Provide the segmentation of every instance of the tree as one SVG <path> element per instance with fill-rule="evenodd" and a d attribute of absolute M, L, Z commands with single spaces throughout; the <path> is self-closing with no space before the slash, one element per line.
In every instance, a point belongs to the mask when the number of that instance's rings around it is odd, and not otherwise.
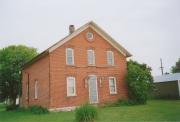
<path fill-rule="evenodd" d="M 147 100 L 148 94 L 150 90 L 151 86 L 152 88 L 152 83 L 153 79 L 151 73 L 151 68 L 146 65 L 147 64 L 139 64 L 138 62 L 130 60 L 130 62 L 129 60 L 127 64 L 128 72 L 126 78 L 126 80 L 129 92 L 129 96 L 130 100 L 136 103 L 141 104 L 145 104 Z"/>
<path fill-rule="evenodd" d="M 171 69 L 172 73 L 175 73 L 180 72 L 180 58 L 179 58 L 175 65 L 176 66 L 172 66 L 172 71 Z"/>
<path fill-rule="evenodd" d="M 0 49 L 0 95 L 1 101 L 4 100 L 9 99 L 11 104 L 14 105 L 15 105 L 16 99 L 21 93 L 21 70 L 23 65 L 37 55 L 37 52 L 35 48 L 32 48 L 21 45 L 15 46 L 16 45 L 12 45 L 2 49 Z"/>

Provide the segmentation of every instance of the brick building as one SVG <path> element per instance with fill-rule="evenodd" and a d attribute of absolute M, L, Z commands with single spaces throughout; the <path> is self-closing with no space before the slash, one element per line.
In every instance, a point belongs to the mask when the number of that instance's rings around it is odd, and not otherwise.
<path fill-rule="evenodd" d="M 36 105 L 40 105 L 47 108 L 51 110 L 64 110 L 71 109 L 84 103 L 88 102 L 92 104 L 103 104 L 103 103 L 116 101 L 117 99 L 124 98 L 128 98 L 128 91 L 125 82 L 125 76 L 127 72 L 126 58 L 131 56 L 131 54 L 111 37 L 105 32 L 97 25 L 91 21 L 75 30 L 74 24 L 69 26 L 69 35 L 64 38 L 43 52 L 26 64 L 24 66 L 22 72 L 22 92 L 21 105 L 24 106 Z"/>

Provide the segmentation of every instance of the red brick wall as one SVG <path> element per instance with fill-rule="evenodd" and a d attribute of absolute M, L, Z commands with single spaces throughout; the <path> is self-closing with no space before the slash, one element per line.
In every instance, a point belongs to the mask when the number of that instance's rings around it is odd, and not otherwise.
<path fill-rule="evenodd" d="M 120 98 L 127 98 L 127 88 L 125 84 L 124 78 L 127 71 L 126 66 L 126 57 L 121 54 L 99 35 L 95 32 L 89 28 L 88 28 L 77 36 L 72 39 L 55 50 L 48 55 L 42 58 L 23 70 L 22 85 L 22 105 L 27 107 L 28 103 L 26 97 L 26 91 L 27 73 L 29 73 L 30 80 L 29 84 L 30 90 L 29 105 L 37 104 L 49 108 L 55 108 L 75 106 L 80 105 L 84 103 L 89 101 L 89 97 L 88 88 L 89 87 L 85 88 L 85 83 L 84 78 L 92 74 L 96 75 L 98 79 L 97 81 L 98 87 L 98 95 L 99 103 L 102 103 L 114 101 Z M 67 97 L 66 76 L 74 76 L 76 79 L 76 92 L 77 96 Z M 75 66 L 66 66 L 66 58 L 65 51 L 68 46 L 74 49 L 75 61 Z M 87 61 L 87 49 L 92 48 L 95 50 L 95 58 L 96 66 L 88 66 Z M 117 94 L 113 95 L 110 95 L 109 88 L 109 83 L 108 78 L 110 76 L 115 76 L 117 85 Z M 115 66 L 111 67 L 107 66 L 106 51 L 111 50 L 114 52 Z M 39 80 L 39 94 L 38 99 L 34 99 L 34 86 L 35 80 Z M 86 34 L 89 30 L 94 33 L 94 39 L 91 43 L 86 40 Z M 102 82 L 102 86 L 100 87 L 99 77 L 107 77 Z"/>
<path fill-rule="evenodd" d="M 85 88 L 85 85 L 84 78 L 91 74 L 96 74 L 97 78 L 104 76 L 106 77 L 111 76 L 115 76 L 117 81 L 117 94 L 115 95 L 110 95 L 109 88 L 109 83 L 108 79 L 104 80 L 103 81 L 102 87 L 100 87 L 100 85 L 99 78 L 97 82 L 98 84 L 98 91 L 99 101 L 100 103 L 104 103 L 110 101 L 114 101 L 120 98 L 127 98 L 127 88 L 125 84 L 124 78 L 127 71 L 126 66 L 126 57 L 121 54 L 98 34 L 89 28 L 88 28 L 77 36 L 72 39 L 50 53 L 50 108 L 61 107 L 76 106 L 89 101 L 89 97 L 88 88 Z M 77 96 L 69 97 L 67 97 L 66 82 L 66 77 L 69 76 L 74 76 L 76 79 L 76 92 Z M 66 63 L 65 51 L 67 47 L 70 47 L 74 49 L 75 62 L 75 66 L 67 66 Z M 87 49 L 92 47 L 95 51 L 95 58 L 96 66 L 92 67 L 93 66 L 88 66 L 87 61 Z M 107 50 L 111 50 L 114 52 L 115 62 L 115 66 L 111 67 L 107 67 L 106 52 Z M 86 32 L 87 32 L 90 31 L 94 33 L 94 39 L 91 43 L 86 40 Z"/>
<path fill-rule="evenodd" d="M 41 58 L 41 59 L 30 66 L 26 68 L 22 71 L 22 95 L 21 104 L 22 106 L 35 105 L 40 105 L 44 107 L 49 107 L 49 55 L 44 56 L 46 57 Z M 39 81 L 38 82 L 38 99 L 34 99 L 34 88 L 35 80 Z M 26 83 L 28 80 L 28 73 L 29 75 L 29 103 L 28 105 L 28 101 L 26 97 Z"/>

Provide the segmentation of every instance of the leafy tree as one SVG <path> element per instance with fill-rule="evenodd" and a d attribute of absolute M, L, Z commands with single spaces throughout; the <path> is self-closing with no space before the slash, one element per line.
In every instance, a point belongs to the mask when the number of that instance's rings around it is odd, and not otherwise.
<path fill-rule="evenodd" d="M 175 65 L 176 66 L 172 66 L 172 73 L 175 73 L 180 72 L 180 58 L 179 58 Z"/>
<path fill-rule="evenodd" d="M 17 45 L 13 45 L 2 49 L 0 49 L 0 95 L 1 101 L 7 99 L 9 99 L 11 104 L 14 105 L 15 105 L 16 100 L 17 96 L 21 94 L 21 69 L 23 65 L 37 55 L 37 52 L 35 48 L 32 48 L 21 45 L 15 46 Z"/>
<path fill-rule="evenodd" d="M 127 86 L 128 84 L 129 96 L 130 100 L 134 102 L 134 103 L 141 104 L 145 104 L 147 100 L 148 94 L 150 90 L 151 86 L 152 88 L 152 83 L 153 79 L 151 73 L 151 68 L 149 67 L 145 64 L 139 64 L 138 62 L 130 60 L 130 62 L 129 60 L 127 64 L 128 70 L 128 72 L 126 78 Z"/>

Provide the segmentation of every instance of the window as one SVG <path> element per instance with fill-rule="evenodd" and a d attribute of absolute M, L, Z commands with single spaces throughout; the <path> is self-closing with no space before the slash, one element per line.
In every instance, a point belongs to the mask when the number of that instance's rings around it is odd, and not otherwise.
<path fill-rule="evenodd" d="M 94 50 L 89 50 L 87 51 L 88 55 L 88 65 L 95 65 L 95 55 Z"/>
<path fill-rule="evenodd" d="M 90 41 L 94 40 L 93 39 L 93 33 L 92 32 L 88 32 L 86 35 L 86 38 Z"/>
<path fill-rule="evenodd" d="M 107 51 L 107 64 L 110 65 L 114 65 L 114 55 L 112 51 Z"/>
<path fill-rule="evenodd" d="M 35 92 L 34 96 L 36 100 L 38 97 L 38 81 L 35 81 L 34 91 L 35 89 L 34 94 Z"/>
<path fill-rule="evenodd" d="M 76 96 L 75 82 L 75 77 L 67 77 L 67 96 Z"/>
<path fill-rule="evenodd" d="M 114 77 L 109 77 L 109 84 L 110 94 L 117 94 L 116 82 L 116 78 Z"/>
<path fill-rule="evenodd" d="M 71 48 L 66 48 L 66 64 L 69 65 L 74 65 L 74 50 Z"/>

